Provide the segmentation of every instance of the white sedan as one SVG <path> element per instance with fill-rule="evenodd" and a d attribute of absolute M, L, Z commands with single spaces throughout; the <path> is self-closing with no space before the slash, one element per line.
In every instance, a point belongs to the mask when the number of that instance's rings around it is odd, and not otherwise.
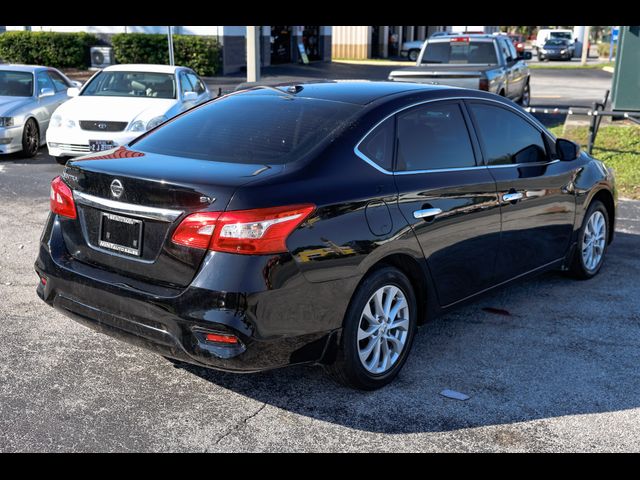
<path fill-rule="evenodd" d="M 46 136 L 49 153 L 61 164 L 65 164 L 68 158 L 106 150 L 126 144 L 140 135 L 189 108 L 212 98 L 210 91 L 196 73 L 188 68 L 177 66 L 134 64 L 110 66 L 97 73 L 81 89 L 69 88 L 68 95 L 74 97 L 54 111 Z"/>

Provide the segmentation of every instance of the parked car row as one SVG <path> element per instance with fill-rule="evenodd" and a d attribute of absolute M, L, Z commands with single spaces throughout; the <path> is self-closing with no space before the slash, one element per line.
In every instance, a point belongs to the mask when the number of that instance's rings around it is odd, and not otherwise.
<path fill-rule="evenodd" d="M 33 157 L 46 139 L 49 152 L 61 164 L 65 164 L 69 158 L 124 145 L 138 136 L 180 113 L 211 98 L 211 93 L 200 77 L 191 69 L 178 66 L 150 65 L 114 65 L 97 72 L 85 85 L 71 80 L 58 70 L 41 66 L 0 65 L 0 154 L 22 151 L 26 157 Z"/>

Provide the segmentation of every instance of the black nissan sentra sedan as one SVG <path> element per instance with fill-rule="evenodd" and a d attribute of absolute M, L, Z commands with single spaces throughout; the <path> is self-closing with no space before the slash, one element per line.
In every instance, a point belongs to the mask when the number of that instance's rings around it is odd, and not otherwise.
<path fill-rule="evenodd" d="M 613 176 L 604 165 L 567 140 L 556 139 L 534 118 L 509 100 L 481 91 L 393 82 L 329 82 L 281 87 L 258 87 L 224 96 L 179 115 L 123 147 L 70 161 L 51 186 L 51 212 L 44 230 L 35 267 L 41 281 L 36 292 L 46 302 L 85 325 L 152 350 L 171 359 L 233 372 L 249 372 L 302 363 L 321 364 L 342 383 L 361 389 L 378 389 L 398 375 L 409 353 L 417 326 L 440 312 L 489 289 L 530 274 L 558 268 L 584 280 L 598 274 L 613 236 L 617 200 Z"/>

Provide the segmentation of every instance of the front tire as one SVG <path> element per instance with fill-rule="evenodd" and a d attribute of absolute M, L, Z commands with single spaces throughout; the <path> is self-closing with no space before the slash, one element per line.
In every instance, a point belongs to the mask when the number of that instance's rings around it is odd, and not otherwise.
<path fill-rule="evenodd" d="M 419 50 L 417 50 L 413 49 L 408 52 L 408 57 L 410 61 L 415 62 L 417 61 L 419 53 Z"/>
<path fill-rule="evenodd" d="M 603 264 L 609 237 L 610 222 L 607 210 L 602 201 L 596 200 L 590 206 L 586 214 L 581 228 L 578 235 L 578 245 L 574 252 L 569 271 L 572 276 L 579 279 L 588 279 L 594 277 L 600 270 Z"/>
<path fill-rule="evenodd" d="M 63 166 L 65 166 L 67 162 L 71 157 L 65 156 L 58 156 L 54 157 L 57 163 Z"/>
<path fill-rule="evenodd" d="M 345 316 L 340 347 L 335 362 L 325 367 L 328 372 L 334 379 L 348 387 L 365 390 L 375 390 L 388 384 L 396 377 L 405 362 L 411 347 L 417 324 L 417 303 L 410 281 L 401 271 L 392 267 L 384 267 L 371 273 L 356 290 Z"/>
<path fill-rule="evenodd" d="M 25 157 L 30 158 L 34 157 L 37 153 L 40 145 L 39 129 L 36 122 L 33 118 L 29 118 L 25 124 L 23 129 L 22 142 L 22 149 Z"/>

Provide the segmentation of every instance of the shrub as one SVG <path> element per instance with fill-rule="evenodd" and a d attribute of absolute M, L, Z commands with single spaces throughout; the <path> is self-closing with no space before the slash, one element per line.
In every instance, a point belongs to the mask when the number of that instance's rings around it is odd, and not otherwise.
<path fill-rule="evenodd" d="M 96 44 L 98 40 L 94 35 L 83 32 L 73 33 L 15 31 L 0 33 L 0 57 L 6 61 L 12 63 L 37 64 L 60 68 L 69 67 L 84 68 L 89 65 L 89 47 Z"/>
<path fill-rule="evenodd" d="M 608 59 L 609 54 L 610 44 L 608 43 L 599 43 L 597 46 L 598 53 L 600 57 L 607 57 Z M 617 45 L 614 42 L 613 51 L 613 55 L 615 58 Z"/>
<path fill-rule="evenodd" d="M 168 64 L 169 58 L 167 36 L 162 34 L 126 33 L 128 34 L 114 34 L 111 40 L 114 50 L 115 60 L 119 63 L 145 63 Z M 191 68 L 200 75 L 209 76 L 214 75 L 220 71 L 220 60 L 221 48 L 216 39 L 209 37 L 185 35 L 173 35 L 175 64 Z"/>

